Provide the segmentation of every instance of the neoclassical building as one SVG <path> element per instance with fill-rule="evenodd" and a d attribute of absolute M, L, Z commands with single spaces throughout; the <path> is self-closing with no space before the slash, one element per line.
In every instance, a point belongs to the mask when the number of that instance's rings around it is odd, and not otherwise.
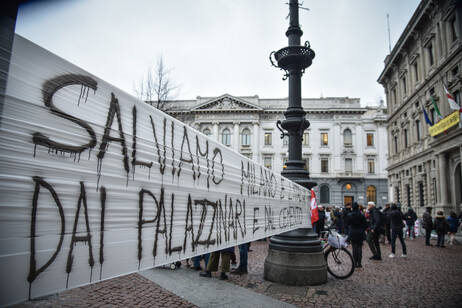
<path fill-rule="evenodd" d="M 443 209 L 446 215 L 451 211 L 458 213 L 462 200 L 461 168 L 462 146 L 462 129 L 460 125 L 455 125 L 432 136 L 424 114 L 424 109 L 432 125 L 442 120 L 437 113 L 445 117 L 458 110 L 451 109 L 446 96 L 445 86 L 460 107 L 461 104 L 462 74 L 462 7 L 460 1 L 422 0 L 391 53 L 385 58 L 385 66 L 377 81 L 385 87 L 388 112 L 387 126 L 388 142 L 388 178 L 390 201 L 399 202 L 406 207 L 412 206 L 420 217 L 427 206 L 432 206 L 439 210 Z M 439 127 L 437 123 L 432 129 Z"/>
<path fill-rule="evenodd" d="M 347 202 L 355 201 L 364 205 L 368 200 L 372 200 L 383 206 L 388 200 L 387 159 L 386 108 L 382 103 L 376 107 L 361 107 L 359 99 L 341 98 L 301 99 L 311 125 L 303 134 L 302 156 L 311 177 L 318 184 L 315 188 L 319 204 L 343 206 Z M 281 172 L 288 157 L 288 140 L 279 138 L 281 134 L 276 125 L 277 120 L 284 120 L 284 114 L 288 105 L 288 99 L 261 99 L 257 96 L 245 97 L 237 97 L 226 94 L 219 97 L 199 97 L 195 100 L 175 101 L 170 103 L 167 113 L 236 151 L 276 172 Z"/>

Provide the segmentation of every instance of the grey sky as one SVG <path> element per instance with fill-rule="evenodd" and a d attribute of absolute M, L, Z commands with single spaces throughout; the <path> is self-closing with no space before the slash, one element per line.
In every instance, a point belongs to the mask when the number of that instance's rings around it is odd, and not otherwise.
<path fill-rule="evenodd" d="M 157 56 L 162 55 L 166 66 L 173 69 L 173 77 L 182 87 L 179 99 L 193 99 L 197 96 L 218 96 L 226 93 L 236 96 L 258 95 L 262 98 L 282 98 L 288 95 L 287 81 L 282 81 L 283 72 L 271 66 L 268 58 L 270 53 L 288 45 L 285 33 L 288 26 L 288 0 L 117 0 L 62 0 L 58 1 L 38 1 L 22 6 L 19 11 L 16 29 L 17 33 L 125 91 L 133 95 L 133 85 L 145 72 L 149 65 L 155 65 Z M 418 5 L 420 0 L 304 0 L 303 5 L 311 10 L 300 10 L 300 22 L 303 32 L 302 43 L 308 40 L 316 54 L 312 66 L 307 69 L 302 81 L 302 96 L 306 98 L 342 96 L 359 97 L 363 105 L 376 105 L 381 98 L 385 100 L 383 88 L 376 81 L 384 66 L 383 62 L 389 51 L 387 13 L 390 17 L 391 41 L 393 47 Z"/>

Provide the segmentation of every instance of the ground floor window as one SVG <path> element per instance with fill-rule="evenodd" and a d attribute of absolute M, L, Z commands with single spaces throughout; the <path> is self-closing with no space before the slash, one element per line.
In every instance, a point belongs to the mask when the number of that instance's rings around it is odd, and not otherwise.
<path fill-rule="evenodd" d="M 376 188 L 373 186 L 368 186 L 367 191 L 367 200 L 368 202 L 373 201 L 371 202 L 377 203 L 376 192 Z"/>
<path fill-rule="evenodd" d="M 330 203 L 330 190 L 328 186 L 324 185 L 320 187 L 320 203 L 324 204 L 326 203 Z"/>

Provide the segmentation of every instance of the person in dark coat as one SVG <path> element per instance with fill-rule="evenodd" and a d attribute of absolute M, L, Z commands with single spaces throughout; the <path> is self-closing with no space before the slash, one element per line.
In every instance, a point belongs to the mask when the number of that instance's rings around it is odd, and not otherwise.
<path fill-rule="evenodd" d="M 430 242 L 431 232 L 433 228 L 433 220 L 431 215 L 432 207 L 428 206 L 427 208 L 426 206 L 426 212 L 424 212 L 423 216 L 422 223 L 421 227 L 426 230 L 425 240 L 426 246 L 433 246 Z"/>
<path fill-rule="evenodd" d="M 342 214 L 339 207 L 337 205 L 334 210 L 334 214 L 337 219 L 336 218 L 337 230 L 340 234 L 341 233 L 343 228 L 343 223 Z"/>
<path fill-rule="evenodd" d="M 347 203 L 345 206 L 345 207 L 342 212 L 343 230 L 343 234 L 347 235 L 349 234 L 348 230 L 349 226 L 348 217 L 347 217 L 348 215 L 351 211 L 351 203 Z"/>
<path fill-rule="evenodd" d="M 361 261 L 362 263 L 362 250 L 363 242 L 366 238 L 365 233 L 367 226 L 367 222 L 363 214 L 359 210 L 359 206 L 357 202 L 354 202 L 352 206 L 352 211 L 348 214 L 347 218 L 349 223 L 349 232 L 348 237 L 352 244 L 353 248 L 353 254 L 356 268 L 361 268 L 362 266 Z"/>
<path fill-rule="evenodd" d="M 443 215 L 443 211 L 438 211 L 436 216 L 435 217 L 435 222 L 434 224 L 437 235 L 437 247 L 445 247 L 444 242 L 445 234 L 448 233 L 449 229 L 449 224 L 447 220 Z"/>
<path fill-rule="evenodd" d="M 315 231 L 318 235 L 319 238 L 321 234 L 321 233 L 324 229 L 326 218 L 326 214 L 324 210 L 323 206 L 319 206 L 318 209 L 318 215 L 319 219 L 315 222 L 314 227 L 315 227 Z"/>
<path fill-rule="evenodd" d="M 383 209 L 382 212 L 385 214 L 386 218 L 384 222 L 382 222 L 382 224 L 385 228 L 385 236 L 383 239 L 383 244 L 385 244 L 388 242 L 389 245 L 391 242 L 391 229 L 388 216 L 391 210 L 391 204 L 387 203 Z"/>
<path fill-rule="evenodd" d="M 411 208 L 409 208 L 405 215 L 406 227 L 406 234 L 403 236 L 406 237 L 409 232 L 409 235 L 410 239 L 414 239 L 415 237 L 415 230 L 414 232 L 415 221 L 417 220 L 417 216 L 413 209 Z"/>
<path fill-rule="evenodd" d="M 376 207 L 374 202 L 370 201 L 367 205 L 369 212 L 370 221 L 369 226 L 369 232 L 367 236 L 367 241 L 369 245 L 371 251 L 373 255 L 370 259 L 375 260 L 381 260 L 381 251 L 379 241 L 382 225 L 381 219 L 381 215 Z"/>
<path fill-rule="evenodd" d="M 452 211 L 448 217 L 447 219 L 449 224 L 449 237 L 450 245 L 452 245 L 454 244 L 455 236 L 458 230 L 459 220 L 457 217 L 456 213 Z"/>
<path fill-rule="evenodd" d="M 391 258 L 395 258 L 396 242 L 396 238 L 398 237 L 401 243 L 402 247 L 402 253 L 401 257 L 404 258 L 407 256 L 406 246 L 403 237 L 403 221 L 406 217 L 404 215 L 395 203 L 391 206 L 391 210 L 388 215 L 391 232 L 391 237 L 392 253 L 388 256 Z"/>

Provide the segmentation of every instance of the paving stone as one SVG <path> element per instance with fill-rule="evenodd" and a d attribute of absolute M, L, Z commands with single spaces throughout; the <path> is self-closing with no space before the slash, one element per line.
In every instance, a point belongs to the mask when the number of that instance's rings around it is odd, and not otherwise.
<path fill-rule="evenodd" d="M 363 245 L 363 269 L 357 269 L 351 277 L 345 280 L 338 280 L 328 275 L 327 284 L 316 286 L 288 287 L 264 280 L 263 275 L 264 263 L 268 248 L 268 242 L 262 241 L 252 242 L 247 275 L 229 275 L 228 283 L 237 285 L 249 290 L 272 297 L 299 307 L 449 307 L 461 307 L 462 299 L 462 245 L 458 244 L 442 248 L 425 246 L 423 237 L 412 241 L 406 239 L 408 258 L 387 258 L 391 251 L 391 245 L 381 245 L 383 261 L 368 260 L 371 254 L 367 245 Z M 33 301 L 29 301 L 13 306 L 14 308 L 45 307 L 178 307 L 196 307 L 188 301 L 157 285 L 137 273 L 120 277 L 69 290 Z M 401 245 L 397 242 L 397 255 L 401 255 Z M 239 263 L 239 253 L 236 247 L 236 254 Z"/>

